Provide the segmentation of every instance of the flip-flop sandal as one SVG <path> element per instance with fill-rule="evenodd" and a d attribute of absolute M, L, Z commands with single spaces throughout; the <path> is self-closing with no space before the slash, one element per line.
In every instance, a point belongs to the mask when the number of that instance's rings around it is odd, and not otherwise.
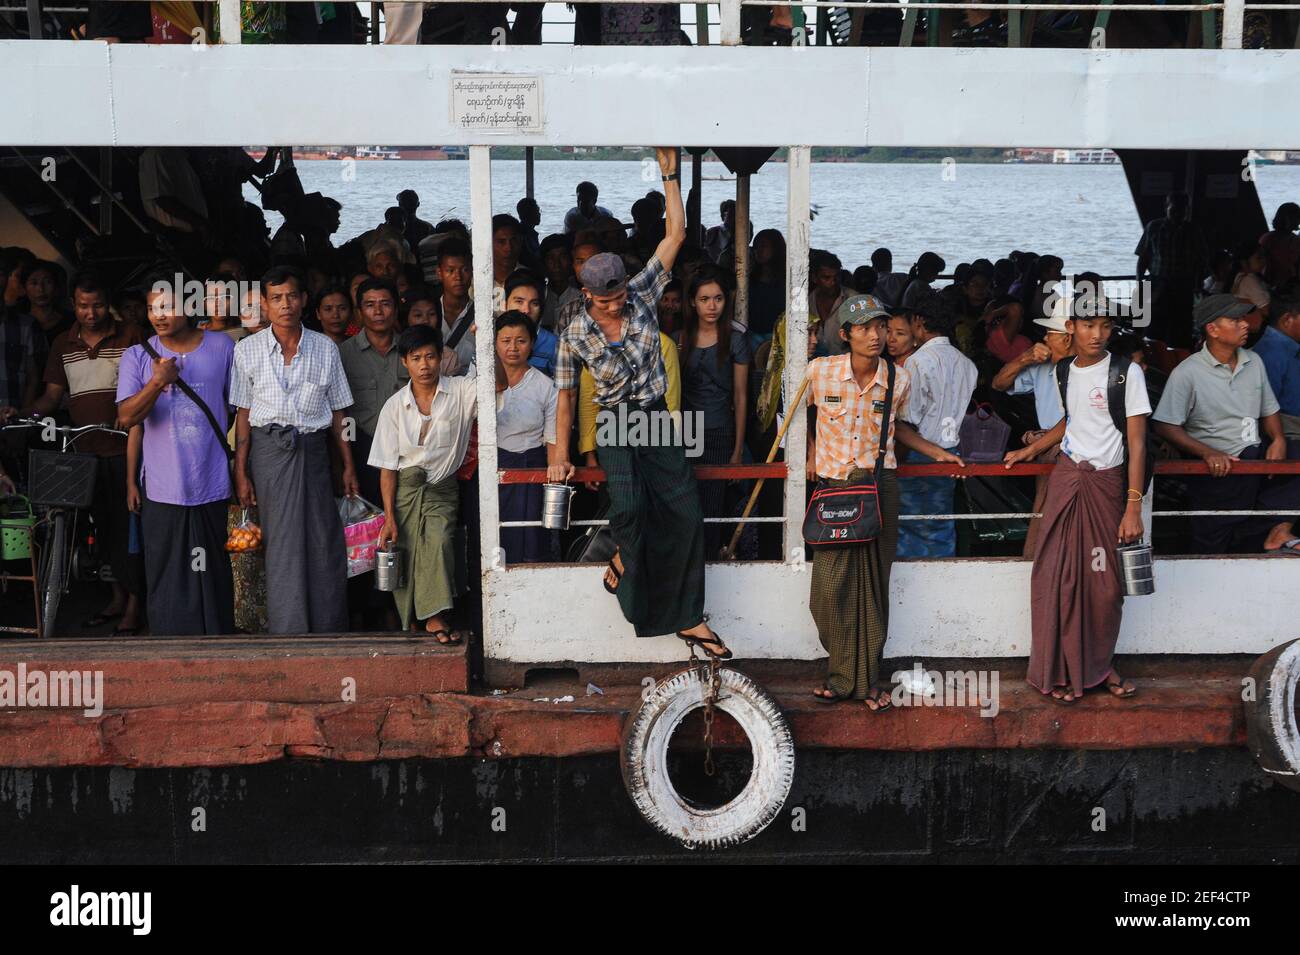
<path fill-rule="evenodd" d="M 454 641 L 452 632 L 444 627 L 433 631 L 426 631 L 427 634 L 437 640 L 439 644 L 444 646 L 453 645 Z"/>
<path fill-rule="evenodd" d="M 707 657 L 721 661 L 733 659 L 733 654 L 730 648 L 727 648 L 721 636 L 710 630 L 710 635 L 703 637 L 694 636 L 680 631 L 676 633 L 677 637 L 685 642 L 691 648 L 698 647 Z M 709 647 L 722 648 L 721 652 L 714 653 Z"/>
<path fill-rule="evenodd" d="M 1263 552 L 1269 556 L 1281 556 L 1300 557 L 1300 538 L 1291 538 L 1283 543 L 1278 549 L 1267 549 Z"/>
<path fill-rule="evenodd" d="M 1047 695 L 1055 704 L 1067 706 L 1072 705 L 1078 701 L 1079 697 L 1075 695 L 1072 688 L 1066 687 L 1056 687 Z M 1070 698 L 1065 698 L 1068 693 Z"/>
<path fill-rule="evenodd" d="M 864 700 L 864 704 L 869 713 L 877 714 L 889 710 L 893 708 L 892 699 L 888 691 L 880 690 L 873 690 Z M 876 703 L 874 707 L 869 703 Z"/>
<path fill-rule="evenodd" d="M 470 631 L 455 630 L 450 633 L 450 644 L 454 646 L 458 646 L 463 644 L 467 640 L 470 635 Z"/>
<path fill-rule="evenodd" d="M 1136 692 L 1136 687 L 1131 681 L 1125 680 L 1117 682 L 1106 681 L 1105 686 L 1108 693 L 1113 696 L 1119 698 L 1128 698 L 1134 696 Z"/>
<path fill-rule="evenodd" d="M 812 693 L 814 697 L 818 702 L 825 704 L 832 704 L 840 702 L 846 698 L 845 696 L 837 693 L 828 686 L 824 684 Z"/>
<path fill-rule="evenodd" d="M 614 574 L 616 582 L 612 587 L 608 581 L 602 577 L 602 584 L 607 593 L 612 595 L 616 595 L 623 573 L 618 570 L 614 563 L 614 558 L 612 555 L 607 562 L 608 570 Z"/>

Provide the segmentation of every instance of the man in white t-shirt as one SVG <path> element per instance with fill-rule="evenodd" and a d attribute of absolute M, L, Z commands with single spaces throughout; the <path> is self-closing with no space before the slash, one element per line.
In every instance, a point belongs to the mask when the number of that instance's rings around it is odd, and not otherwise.
<path fill-rule="evenodd" d="M 1056 364 L 1056 380 L 1065 385 L 1065 417 L 1037 441 L 1006 456 L 1007 466 L 1030 459 L 1059 441 L 1062 451 L 1050 476 L 1031 580 L 1032 639 L 1027 681 L 1059 703 L 1074 703 L 1086 689 L 1101 685 L 1118 698 L 1132 696 L 1136 688 L 1117 674 L 1112 660 L 1121 622 L 1123 587 L 1115 546 L 1142 538 L 1141 504 L 1145 489 L 1146 417 L 1151 411 L 1141 367 L 1106 350 L 1112 327 L 1109 317 L 1077 315 L 1066 322 L 1076 356 Z"/>

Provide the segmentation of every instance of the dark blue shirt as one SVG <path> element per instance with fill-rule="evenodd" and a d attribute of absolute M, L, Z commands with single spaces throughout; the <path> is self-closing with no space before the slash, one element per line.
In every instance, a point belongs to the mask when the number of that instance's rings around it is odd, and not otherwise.
<path fill-rule="evenodd" d="M 532 348 L 529 364 L 549 377 L 554 377 L 555 364 L 558 345 L 558 337 L 552 332 L 544 328 L 538 328 L 537 337 Z"/>
<path fill-rule="evenodd" d="M 1271 387 L 1283 413 L 1300 417 L 1300 344 L 1270 324 L 1252 350 L 1259 356 L 1263 363 Z"/>

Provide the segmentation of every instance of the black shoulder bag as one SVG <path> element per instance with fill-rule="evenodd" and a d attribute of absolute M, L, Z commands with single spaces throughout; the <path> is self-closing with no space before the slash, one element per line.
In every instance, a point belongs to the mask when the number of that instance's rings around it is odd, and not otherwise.
<path fill-rule="evenodd" d="M 179 375 L 174 383 L 191 401 L 195 403 L 204 414 L 217 437 L 218 443 L 224 451 L 229 463 L 233 459 L 233 453 L 229 446 L 226 433 L 222 430 L 210 408 L 188 384 Z M 154 360 L 161 360 L 161 356 L 152 346 L 146 338 L 141 344 L 146 353 Z"/>
<path fill-rule="evenodd" d="M 1113 425 L 1120 433 L 1124 449 L 1124 466 L 1127 470 L 1129 457 L 1126 404 L 1126 389 L 1127 377 L 1132 361 L 1126 356 L 1112 354 L 1107 383 L 1107 395 L 1108 409 Z M 1067 414 L 1066 399 L 1070 369 L 1074 360 L 1073 356 L 1059 360 L 1054 367 L 1063 414 Z M 1145 460 L 1142 494 L 1150 485 L 1154 471 L 1154 459 L 1148 448 Z"/>
<path fill-rule="evenodd" d="M 881 421 L 880 439 L 873 473 L 869 479 L 853 484 L 838 486 L 821 484 L 814 493 L 804 518 L 803 535 L 808 546 L 835 546 L 868 543 L 880 535 L 883 525 L 879 501 L 878 484 L 885 457 L 896 372 L 895 364 L 888 362 L 888 381 Z"/>

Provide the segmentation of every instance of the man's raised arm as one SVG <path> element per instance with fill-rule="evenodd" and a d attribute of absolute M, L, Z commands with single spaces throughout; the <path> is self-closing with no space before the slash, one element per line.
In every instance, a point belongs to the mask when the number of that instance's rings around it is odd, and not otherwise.
<path fill-rule="evenodd" d="M 656 156 L 664 180 L 663 185 L 666 203 L 665 222 L 665 234 L 654 253 L 665 269 L 670 271 L 685 240 L 685 216 L 681 194 L 678 156 L 679 147 L 656 147 Z"/>

